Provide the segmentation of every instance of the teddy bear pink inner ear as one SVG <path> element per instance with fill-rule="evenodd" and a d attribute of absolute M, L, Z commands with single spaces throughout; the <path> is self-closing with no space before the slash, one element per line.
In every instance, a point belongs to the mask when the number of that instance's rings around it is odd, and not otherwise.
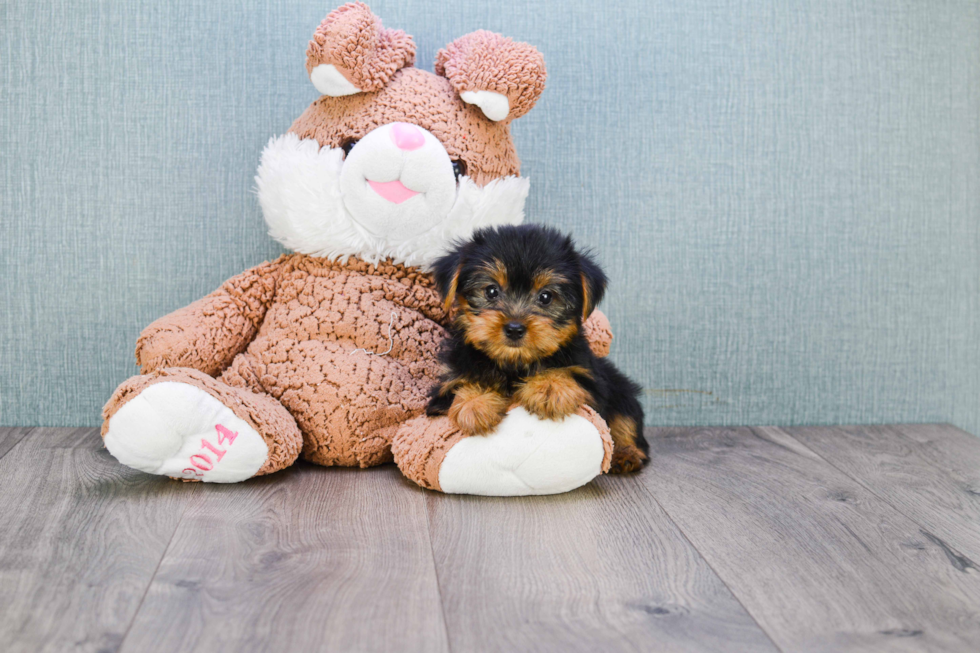
<path fill-rule="evenodd" d="M 546 77 L 544 59 L 538 50 L 529 44 L 516 42 L 506 37 L 482 29 L 459 38 L 437 53 L 435 73 L 446 76 L 463 101 L 480 107 L 486 117 L 494 121 L 518 118 L 532 109 L 544 88 Z"/>
<path fill-rule="evenodd" d="M 322 94 L 337 97 L 355 94 L 360 92 L 381 90 L 398 70 L 414 63 L 415 45 L 411 37 L 400 30 L 384 28 L 381 21 L 362 2 L 347 3 L 330 13 L 319 26 L 309 44 L 306 66 L 313 84 Z"/>

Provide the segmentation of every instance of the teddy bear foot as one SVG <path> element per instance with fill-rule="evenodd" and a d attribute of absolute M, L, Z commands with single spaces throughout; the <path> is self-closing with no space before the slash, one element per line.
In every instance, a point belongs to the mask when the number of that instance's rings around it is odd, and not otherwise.
<path fill-rule="evenodd" d="M 613 447 L 607 426 L 591 408 L 580 408 L 578 412 L 561 420 L 542 420 L 519 407 L 511 410 L 491 435 L 465 437 L 447 417 L 414 419 L 406 423 L 395 436 L 393 447 L 396 463 L 407 477 L 424 487 L 448 493 L 493 496 L 524 496 L 562 493 L 584 485 L 609 468 Z"/>
<path fill-rule="evenodd" d="M 150 385 L 131 398 L 107 420 L 104 441 L 109 452 L 123 464 L 148 473 L 198 481 L 224 483 L 238 482 L 254 476 L 266 463 L 270 453 L 265 440 L 252 426 L 202 388 L 187 383 L 168 381 Z"/>

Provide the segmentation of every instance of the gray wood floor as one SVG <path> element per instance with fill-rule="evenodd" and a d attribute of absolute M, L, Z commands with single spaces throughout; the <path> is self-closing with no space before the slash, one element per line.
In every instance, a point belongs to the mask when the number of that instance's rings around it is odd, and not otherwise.
<path fill-rule="evenodd" d="M 638 476 L 603 478 L 573 493 L 552 497 L 509 499 L 449 496 L 422 490 L 402 478 L 394 466 L 365 470 L 326 469 L 302 464 L 278 474 L 231 486 L 184 484 L 122 468 L 107 454 L 95 429 L 0 429 L 0 649 L 7 651 L 307 651 L 980 651 L 980 439 L 944 424 L 865 427 L 649 429 L 653 462 Z"/>

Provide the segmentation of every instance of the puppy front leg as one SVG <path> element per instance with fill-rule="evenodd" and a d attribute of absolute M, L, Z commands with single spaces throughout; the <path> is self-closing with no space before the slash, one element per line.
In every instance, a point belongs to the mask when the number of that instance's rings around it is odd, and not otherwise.
<path fill-rule="evenodd" d="M 449 416 L 456 424 L 462 432 L 468 435 L 480 435 L 488 433 L 494 429 L 504 417 L 510 402 L 507 398 L 494 390 L 470 383 L 461 383 L 455 390 L 455 396 L 448 412 Z"/>
<path fill-rule="evenodd" d="M 518 387 L 514 397 L 526 410 L 543 419 L 560 419 L 576 412 L 579 407 L 593 402 L 592 396 L 576 380 L 574 375 L 576 371 L 572 368 L 547 369 L 527 379 Z M 582 375 L 584 370 L 578 372 Z"/>

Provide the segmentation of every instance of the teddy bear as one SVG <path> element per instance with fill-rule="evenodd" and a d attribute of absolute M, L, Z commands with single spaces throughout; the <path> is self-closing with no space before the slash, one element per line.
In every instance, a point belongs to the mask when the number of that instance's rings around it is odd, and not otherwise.
<path fill-rule="evenodd" d="M 533 47 L 484 30 L 465 35 L 438 52 L 434 73 L 414 68 L 415 43 L 404 31 L 386 28 L 365 4 L 355 1 L 332 11 L 318 27 L 306 51 L 306 70 L 319 95 L 283 135 L 269 140 L 256 174 L 258 197 L 271 236 L 291 252 L 232 277 L 209 295 L 151 323 L 138 338 L 135 357 L 142 373 L 121 383 L 104 407 L 102 433 L 107 450 L 121 463 L 143 471 L 191 481 L 229 483 L 282 470 L 301 458 L 319 465 L 369 467 L 395 461 L 405 476 L 424 488 L 450 493 L 522 495 L 564 492 L 584 484 L 609 468 L 613 448 L 607 425 L 587 406 L 561 421 L 542 420 L 515 406 L 489 435 L 465 437 L 447 417 L 426 417 L 428 395 L 439 374 L 438 354 L 450 318 L 427 269 L 454 242 L 482 227 L 522 223 L 528 189 L 511 136 L 510 123 L 530 111 L 545 87 L 544 57 Z M 606 356 L 612 336 L 607 319 L 596 310 L 584 326 L 592 349 Z"/>

